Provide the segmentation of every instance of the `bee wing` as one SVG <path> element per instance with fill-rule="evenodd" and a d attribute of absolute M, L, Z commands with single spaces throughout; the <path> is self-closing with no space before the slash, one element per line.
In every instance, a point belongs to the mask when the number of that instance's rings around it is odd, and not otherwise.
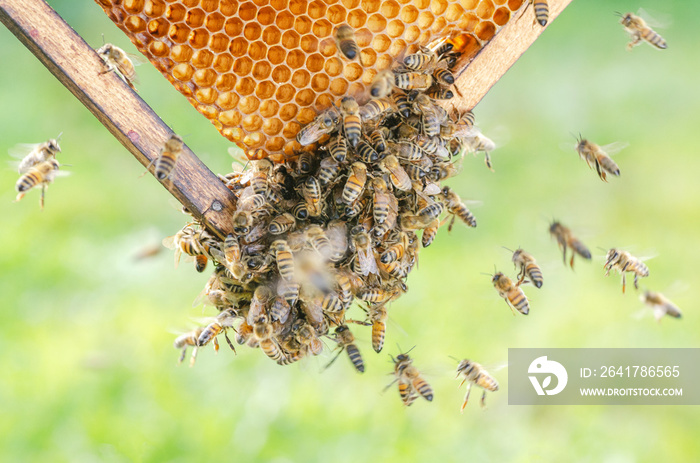
<path fill-rule="evenodd" d="M 440 193 L 441 192 L 441 188 L 438 184 L 434 183 L 428 183 L 424 188 L 422 193 L 426 195 L 436 195 Z"/>
<path fill-rule="evenodd" d="M 379 273 L 375 258 L 371 248 L 366 249 L 358 249 L 357 252 L 358 260 L 362 274 L 366 276 L 371 273 L 377 274 Z"/>
<path fill-rule="evenodd" d="M 313 121 L 310 125 L 306 126 L 303 130 L 299 132 L 298 141 L 302 146 L 306 146 L 318 141 L 327 131 L 322 127 L 321 118 Z"/>
<path fill-rule="evenodd" d="M 167 248 L 172 250 L 177 248 L 176 239 L 177 235 L 173 235 L 165 238 L 162 241 L 162 245 Z"/>
<path fill-rule="evenodd" d="M 612 156 L 628 146 L 629 146 L 629 143 L 625 142 L 615 142 L 607 145 L 601 146 L 601 148 L 607 155 Z"/>
<path fill-rule="evenodd" d="M 8 152 L 11 157 L 18 159 L 22 159 L 27 155 L 36 149 L 41 143 L 30 144 L 26 143 L 21 143 L 9 148 Z"/>
<path fill-rule="evenodd" d="M 143 56 L 130 53 L 126 53 L 127 56 L 131 61 L 134 66 L 139 66 L 145 63 L 146 63 L 146 59 Z"/>
<path fill-rule="evenodd" d="M 671 25 L 673 21 L 671 16 L 654 10 L 647 10 L 640 7 L 637 12 L 637 15 L 643 19 L 647 24 L 648 26 L 656 28 L 667 28 Z"/>

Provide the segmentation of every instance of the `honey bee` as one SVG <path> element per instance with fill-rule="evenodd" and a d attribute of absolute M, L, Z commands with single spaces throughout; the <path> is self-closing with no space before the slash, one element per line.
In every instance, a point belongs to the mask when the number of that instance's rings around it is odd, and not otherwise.
<path fill-rule="evenodd" d="M 343 136 L 338 135 L 329 145 L 329 152 L 334 160 L 340 163 L 345 161 L 347 156 L 347 144 Z"/>
<path fill-rule="evenodd" d="M 428 175 L 431 181 L 437 182 L 445 179 L 453 177 L 459 174 L 463 168 L 461 163 L 439 163 L 441 164 L 432 167 Z"/>
<path fill-rule="evenodd" d="M 343 189 L 341 198 L 343 203 L 347 205 L 352 205 L 363 192 L 367 179 L 367 166 L 361 162 L 355 162 L 350 167 L 351 173 L 348 178 Z"/>
<path fill-rule="evenodd" d="M 386 144 L 386 135 L 384 130 L 378 130 L 373 131 L 370 135 L 370 140 L 376 151 L 383 154 L 387 147 Z"/>
<path fill-rule="evenodd" d="M 271 249 L 273 249 L 275 253 L 278 268 L 280 275 L 285 281 L 293 281 L 295 271 L 293 255 L 286 240 L 279 239 L 271 243 Z"/>
<path fill-rule="evenodd" d="M 476 219 L 469 209 L 465 206 L 460 197 L 449 187 L 445 186 L 442 190 L 442 194 L 445 200 L 446 207 L 449 213 L 452 214 L 452 218 L 448 226 L 448 231 L 451 231 L 453 225 L 456 217 L 459 217 L 467 226 L 475 228 L 477 225 Z"/>
<path fill-rule="evenodd" d="M 39 144 L 21 144 L 14 147 L 9 151 L 10 155 L 20 160 L 16 164 L 19 174 L 27 173 L 31 168 L 38 164 L 55 158 L 57 153 L 62 152 L 58 142 L 60 135 L 55 139 L 51 139 Z"/>
<path fill-rule="evenodd" d="M 438 87 L 433 87 L 426 91 L 425 95 L 433 99 L 440 100 L 448 100 L 454 98 L 454 93 L 450 89 Z"/>
<path fill-rule="evenodd" d="M 313 327 L 317 334 L 322 335 L 327 334 L 329 329 L 327 320 L 324 314 L 323 309 L 320 303 L 320 299 L 318 294 L 318 290 L 308 283 L 301 286 L 299 294 L 299 299 L 301 302 L 300 307 L 307 320 Z"/>
<path fill-rule="evenodd" d="M 397 157 L 391 154 L 390 154 L 381 161 L 379 165 L 380 169 L 388 174 L 391 182 L 396 188 L 402 191 L 410 191 L 412 188 L 411 180 L 404 168 L 401 165 Z"/>
<path fill-rule="evenodd" d="M 494 171 L 489 153 L 497 148 L 495 142 L 481 133 L 475 130 L 472 134 L 461 139 L 463 147 L 470 152 L 474 153 L 483 152 L 485 156 L 484 160 L 486 165 L 489 170 Z"/>
<path fill-rule="evenodd" d="M 358 114 L 363 122 L 367 122 L 387 113 L 393 109 L 393 104 L 390 99 L 386 98 L 371 99 L 368 103 L 359 108 Z"/>
<path fill-rule="evenodd" d="M 310 216 L 316 217 L 321 215 L 323 210 L 323 204 L 321 196 L 321 187 L 319 181 L 313 176 L 308 177 L 303 185 L 302 193 L 305 200 L 307 209 Z"/>
<path fill-rule="evenodd" d="M 372 245 L 372 240 L 368 233 L 363 229 L 361 225 L 358 225 L 351 230 L 352 241 L 353 241 L 356 251 L 356 257 L 361 275 L 366 276 L 371 273 L 378 274 L 378 270 Z"/>
<path fill-rule="evenodd" d="M 320 186 L 323 187 L 333 182 L 340 172 L 340 164 L 332 156 L 324 158 L 320 161 L 320 166 L 317 173 Z"/>
<path fill-rule="evenodd" d="M 438 68 L 433 71 L 433 76 L 437 82 L 443 85 L 452 85 L 455 81 L 454 76 L 448 69 Z M 445 99 L 453 98 L 451 96 Z"/>
<path fill-rule="evenodd" d="M 345 222 L 338 220 L 334 220 L 328 223 L 325 233 L 331 246 L 331 252 L 329 259 L 333 262 L 338 262 L 342 261 L 348 248 L 348 230 Z"/>
<path fill-rule="evenodd" d="M 492 282 L 500 297 L 504 299 L 515 315 L 514 308 L 524 315 L 529 314 L 529 305 L 527 297 L 521 288 L 519 282 L 514 284 L 512 280 L 500 272 L 496 272 L 492 278 Z"/>
<path fill-rule="evenodd" d="M 221 312 L 214 321 L 202 330 L 197 339 L 197 346 L 202 347 L 206 345 L 213 340 L 215 351 L 218 352 L 219 348 L 217 337 L 223 332 L 225 338 L 229 346 L 235 353 L 236 351 L 226 332 L 228 329 L 233 327 L 233 322 L 235 319 L 235 314 L 231 309 Z"/>
<path fill-rule="evenodd" d="M 250 323 L 249 325 L 245 319 L 244 319 L 238 327 L 236 331 L 235 339 L 238 344 L 241 345 L 249 343 L 253 340 L 253 327 Z"/>
<path fill-rule="evenodd" d="M 286 357 L 283 350 L 280 348 L 275 340 L 268 337 L 260 340 L 259 344 L 262 351 L 271 359 L 280 364 L 284 362 Z M 272 327 L 269 324 L 265 326 Z"/>
<path fill-rule="evenodd" d="M 246 322 L 250 325 L 253 326 L 261 317 L 266 316 L 267 308 L 269 302 L 274 296 L 271 289 L 264 285 L 260 285 L 255 290 L 248 311 L 246 318 Z"/>
<path fill-rule="evenodd" d="M 343 116 L 343 131 L 348 143 L 354 148 L 356 147 L 360 140 L 362 132 L 361 127 L 361 119 L 359 115 L 359 106 L 353 97 L 348 96 L 341 99 L 340 110 Z"/>
<path fill-rule="evenodd" d="M 165 142 L 163 146 L 160 150 L 159 155 L 151 162 L 147 168 L 152 164 L 155 164 L 154 174 L 158 180 L 163 181 L 170 177 L 176 165 L 177 161 L 183 150 L 184 145 L 181 137 L 176 134 L 172 134 Z"/>
<path fill-rule="evenodd" d="M 244 236 L 248 234 L 253 226 L 253 216 L 249 211 L 245 210 L 237 210 L 234 214 L 232 218 L 233 229 L 235 234 L 239 236 Z"/>
<path fill-rule="evenodd" d="M 386 220 L 390 213 L 390 208 L 393 204 L 395 208 L 393 212 L 398 213 L 396 206 L 391 199 L 391 194 L 384 179 L 380 177 L 377 177 L 372 180 L 373 190 L 373 215 L 375 224 L 381 224 Z"/>
<path fill-rule="evenodd" d="M 356 345 L 354 336 L 347 325 L 340 325 L 335 330 L 335 336 L 334 340 L 338 343 L 338 353 L 325 368 L 330 367 L 344 350 L 347 352 L 352 364 L 358 372 L 363 373 L 365 369 L 363 360 L 359 350 Z"/>
<path fill-rule="evenodd" d="M 467 405 L 472 385 L 480 386 L 483 390 L 481 401 L 481 406 L 485 408 L 485 399 L 487 391 L 495 392 L 499 390 L 498 382 L 478 363 L 464 358 L 459 364 L 457 370 L 457 379 L 461 374 L 464 378 L 458 387 L 460 387 L 466 382 L 468 382 L 465 397 L 461 409 L 462 414 Z"/>
<path fill-rule="evenodd" d="M 385 303 L 391 301 L 400 294 L 396 288 L 370 287 L 364 287 L 355 292 L 358 299 L 371 303 Z"/>
<path fill-rule="evenodd" d="M 425 152 L 416 144 L 411 141 L 405 140 L 401 140 L 401 141 L 389 143 L 390 150 L 396 157 L 409 162 L 418 162 L 425 156 Z"/>
<path fill-rule="evenodd" d="M 590 168 L 593 163 L 599 176 L 602 180 L 607 182 L 607 173 L 616 176 L 620 176 L 620 170 L 617 164 L 611 159 L 610 155 L 627 145 L 623 143 L 618 143 L 607 145 L 604 149 L 596 144 L 584 139 L 580 137 L 576 146 L 576 149 L 581 159 L 585 160 Z"/>
<path fill-rule="evenodd" d="M 579 240 L 573 235 L 569 228 L 565 227 L 561 223 L 554 221 L 550 226 L 549 230 L 550 234 L 556 238 L 559 246 L 563 253 L 564 264 L 566 265 L 566 258 L 567 248 L 572 248 L 571 258 L 569 264 L 572 269 L 574 268 L 574 258 L 575 254 L 579 254 L 583 259 L 591 260 L 591 254 L 589 249 Z"/>
<path fill-rule="evenodd" d="M 299 283 L 293 282 L 287 282 L 281 279 L 280 279 L 277 290 L 278 294 L 283 297 L 289 306 L 294 306 L 299 298 L 299 293 L 300 287 Z"/>
<path fill-rule="evenodd" d="M 426 90 L 432 86 L 434 80 L 432 75 L 419 72 L 408 72 L 402 73 L 395 74 L 394 85 L 403 90 Z"/>
<path fill-rule="evenodd" d="M 385 304 L 381 304 L 370 307 L 369 312 L 369 317 L 372 325 L 371 336 L 372 347 L 378 354 L 383 348 L 386 331 L 386 323 L 388 316 L 387 310 Z"/>
<path fill-rule="evenodd" d="M 420 47 L 419 51 L 416 52 L 405 57 L 402 64 L 408 69 L 412 71 L 425 71 L 430 69 L 437 61 L 438 55 L 427 47 Z"/>
<path fill-rule="evenodd" d="M 518 284 L 522 284 L 526 277 L 526 275 L 536 288 L 541 288 L 543 282 L 543 278 L 541 270 L 533 256 L 520 248 L 513 252 L 512 260 L 515 266 L 520 268 L 518 276 L 519 279 Z"/>
<path fill-rule="evenodd" d="M 311 225 L 306 231 L 306 236 L 310 244 L 319 254 L 325 258 L 329 258 L 333 254 L 333 249 L 331 243 L 322 227 L 318 225 Z"/>
<path fill-rule="evenodd" d="M 99 73 L 100 74 L 105 74 L 116 70 L 125 80 L 132 89 L 135 89 L 134 84 L 138 83 L 137 75 L 135 71 L 134 64 L 127 53 L 120 48 L 110 43 L 107 43 L 95 51 L 102 58 L 107 68 L 106 70 Z"/>
<path fill-rule="evenodd" d="M 365 163 L 376 163 L 379 159 L 379 155 L 376 150 L 367 143 L 360 140 L 356 148 L 356 152 L 361 161 Z"/>
<path fill-rule="evenodd" d="M 231 264 L 240 260 L 241 256 L 241 250 L 240 245 L 236 236 L 232 234 L 228 234 L 224 241 L 224 245 L 223 246 L 225 259 L 227 263 Z"/>
<path fill-rule="evenodd" d="M 625 293 L 626 283 L 625 273 L 630 272 L 634 273 L 634 285 L 635 289 L 638 289 L 638 277 L 649 277 L 649 269 L 641 260 L 633 256 L 628 252 L 613 248 L 608 251 L 604 268 L 606 271 L 605 275 L 608 276 L 611 269 L 615 268 L 622 276 L 622 292 Z"/>
<path fill-rule="evenodd" d="M 297 134 L 297 141 L 303 146 L 307 146 L 319 140 L 324 135 L 333 132 L 339 123 L 341 118 L 341 115 L 337 107 L 333 106 L 328 109 L 319 115 L 309 124 L 303 127 Z"/>
<path fill-rule="evenodd" d="M 440 224 L 439 220 L 435 219 L 434 221 L 429 224 L 424 228 L 423 233 L 421 239 L 421 243 L 424 248 L 429 246 L 433 241 L 437 234 Z"/>
<path fill-rule="evenodd" d="M 308 323 L 299 319 L 294 324 L 291 331 L 294 333 L 295 339 L 300 345 L 307 346 L 309 351 L 314 355 L 319 355 L 323 350 L 323 344 L 316 334 L 316 333 L 312 326 Z"/>
<path fill-rule="evenodd" d="M 250 185 L 253 189 L 254 193 L 259 194 L 265 194 L 268 190 L 268 175 L 274 165 L 266 158 L 256 161 L 252 161 L 254 168 L 250 181 Z"/>
<path fill-rule="evenodd" d="M 404 405 L 409 406 L 415 401 L 419 394 L 428 401 L 432 401 L 433 397 L 433 391 L 430 385 L 425 381 L 417 368 L 412 364 L 413 360 L 406 354 L 399 354 L 395 359 L 391 357 L 394 364 L 394 374 L 396 378 L 387 388 L 398 381 L 399 392 Z"/>
<path fill-rule="evenodd" d="M 314 156 L 309 152 L 305 151 L 300 153 L 296 161 L 296 172 L 301 175 L 307 175 L 311 173 L 314 168 Z"/>
<path fill-rule="evenodd" d="M 310 215 L 307 205 L 305 201 L 302 201 L 297 203 L 292 207 L 291 212 L 297 220 L 307 220 Z"/>
<path fill-rule="evenodd" d="M 322 307 L 324 312 L 328 314 L 336 314 L 344 311 L 344 307 L 340 299 L 336 293 L 332 291 L 327 291 L 323 296 L 320 303 Z"/>
<path fill-rule="evenodd" d="M 187 347 L 193 347 L 193 350 L 190 362 L 190 367 L 194 365 L 196 359 L 197 351 L 199 346 L 198 339 L 203 330 L 201 326 L 189 332 L 178 336 L 174 341 L 174 348 L 183 350 L 179 359 L 179 363 L 182 363 L 186 355 Z"/>
<path fill-rule="evenodd" d="M 55 158 L 51 158 L 39 163 L 28 169 L 17 181 L 15 187 L 18 193 L 15 202 L 20 201 L 29 190 L 37 186 L 41 186 L 40 207 L 43 211 L 44 203 L 45 191 L 48 185 L 53 182 L 58 172 L 60 165 Z"/>
<path fill-rule="evenodd" d="M 374 98 L 383 98 L 389 96 L 392 90 L 395 77 L 392 71 L 387 69 L 376 74 L 374 78 L 370 87 L 370 95 Z"/>
<path fill-rule="evenodd" d="M 682 315 L 680 309 L 672 302 L 661 293 L 647 290 L 639 297 L 643 302 L 654 310 L 654 314 L 657 321 L 660 321 L 664 315 L 668 315 L 674 318 L 681 318 Z"/>
<path fill-rule="evenodd" d="M 404 118 L 408 118 L 411 114 L 411 104 L 408 100 L 407 94 L 401 91 L 394 91 L 391 95 L 391 99 L 395 106 L 398 113 Z"/>
<path fill-rule="evenodd" d="M 349 60 L 354 60 L 360 56 L 360 50 L 355 40 L 354 31 L 349 25 L 341 25 L 336 32 L 335 38 L 337 47 L 343 56 Z"/>
<path fill-rule="evenodd" d="M 543 27 L 546 26 L 549 19 L 549 9 L 548 5 L 547 0 L 530 0 L 530 2 L 533 6 L 533 9 L 536 21 Z"/>
<path fill-rule="evenodd" d="M 624 26 L 625 30 L 630 36 L 632 40 L 627 45 L 627 49 L 630 50 L 641 43 L 642 39 L 658 49 L 666 49 L 667 45 L 666 41 L 650 27 L 646 23 L 642 18 L 631 13 L 624 14 L 626 15 L 621 15 L 621 24 Z"/>
<path fill-rule="evenodd" d="M 295 217 L 291 214 L 286 212 L 276 217 L 269 223 L 268 228 L 269 233 L 273 235 L 277 235 L 285 233 L 291 230 L 296 224 Z"/>

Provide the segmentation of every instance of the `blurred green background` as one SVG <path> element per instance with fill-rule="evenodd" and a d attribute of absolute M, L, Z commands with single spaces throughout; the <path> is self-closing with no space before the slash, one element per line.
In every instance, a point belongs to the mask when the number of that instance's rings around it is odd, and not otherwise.
<path fill-rule="evenodd" d="M 496 173 L 488 172 L 481 158 L 467 157 L 463 174 L 450 183 L 463 198 L 483 201 L 472 209 L 480 223 L 476 230 L 457 225 L 450 235 L 443 229 L 408 280 L 410 292 L 392 305 L 385 352 L 376 356 L 369 345 L 369 330 L 355 329 L 368 372 L 357 375 L 345 357 L 322 373 L 330 354 L 282 369 L 255 350 L 202 349 L 194 368 L 176 364 L 179 353 L 171 347 L 176 332 L 192 327 L 194 318 L 212 314 L 191 306 L 207 279 L 185 264 L 174 270 L 171 251 L 136 263 L 133 255 L 177 231 L 187 219 L 173 208 L 168 193 L 150 177 L 138 178 L 144 169 L 5 28 L 0 28 L 0 104 L 0 153 L 19 143 L 41 142 L 63 131 L 61 162 L 72 164 L 70 177 L 58 179 L 47 192 L 45 212 L 39 212 L 37 191 L 14 204 L 16 174 L 9 167 L 0 169 L 0 212 L 6 223 L 1 229 L 0 276 L 0 461 L 173 461 L 212 460 L 263 461 L 523 461 L 688 461 L 700 458 L 698 407 L 630 406 L 527 407 L 507 405 L 507 369 L 495 373 L 502 390 L 488 395 L 486 411 L 478 406 L 479 389 L 463 415 L 458 412 L 463 395 L 454 378 L 452 356 L 494 365 L 506 361 L 508 347 L 699 347 L 700 324 L 693 297 L 698 278 L 700 206 L 698 130 L 700 107 L 697 25 L 700 5 L 689 2 L 650 2 L 575 0 L 475 109 L 480 127 L 504 145 L 492 153 Z M 148 64 L 139 67 L 139 93 L 216 173 L 230 172 L 229 143 Z M 683 309 L 684 319 L 655 322 L 630 285 L 623 296 L 619 276 L 603 277 L 603 252 L 596 247 L 625 247 L 638 255 L 657 254 L 642 285 L 665 293 Z M 513 317 L 482 272 L 492 272 L 494 267 L 513 273 L 506 250 L 521 245 L 537 257 L 546 279 L 542 289 L 525 288 L 531 300 L 531 315 Z M 135 53 L 129 41 L 92 2 L 53 1 L 48 2 L 93 46 L 100 46 L 103 38 Z M 417 345 L 411 355 L 436 392 L 433 404 L 421 400 L 404 410 L 394 386 L 383 394 L 392 368 L 387 353 L 397 354 L 397 342 L 404 350 Z M 674 20 L 662 33 L 670 45 L 664 52 L 643 45 L 627 53 L 627 37 L 612 12 L 636 11 L 639 6 L 657 9 Z M 606 185 L 575 155 L 573 132 L 601 144 L 627 140 L 631 145 L 615 157 L 623 174 Z M 575 272 L 565 267 L 546 227 L 553 217 L 570 226 L 594 252 L 593 262 L 578 261 Z"/>

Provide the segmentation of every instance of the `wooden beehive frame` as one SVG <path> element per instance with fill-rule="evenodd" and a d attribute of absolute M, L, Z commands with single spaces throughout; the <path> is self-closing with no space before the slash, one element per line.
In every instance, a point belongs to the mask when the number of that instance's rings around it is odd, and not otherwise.
<path fill-rule="evenodd" d="M 114 73 L 105 74 L 100 78 L 95 78 L 104 68 L 102 61 L 90 46 L 43 0 L 0 0 L 0 20 L 95 116 L 145 167 L 157 157 L 164 142 L 172 131 L 134 91 Z M 535 24 L 531 6 L 525 12 L 509 21 L 460 74 L 456 85 L 462 95 L 458 107 L 472 109 L 510 67 L 530 46 L 545 29 Z M 162 182 L 163 186 L 203 224 L 222 239 L 232 231 L 231 218 L 235 209 L 235 197 L 224 185 L 197 157 L 188 147 L 178 159 L 178 166 L 170 179 Z M 550 24 L 572 0 L 549 0 Z"/>

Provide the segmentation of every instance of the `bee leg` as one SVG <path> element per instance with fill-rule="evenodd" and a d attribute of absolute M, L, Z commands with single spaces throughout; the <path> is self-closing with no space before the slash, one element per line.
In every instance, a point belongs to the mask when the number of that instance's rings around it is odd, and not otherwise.
<path fill-rule="evenodd" d="M 463 403 L 461 407 L 461 412 L 462 414 L 468 402 L 469 397 L 472 384 L 470 382 L 467 387 L 466 393 L 465 396 Z"/>
<path fill-rule="evenodd" d="M 44 209 L 44 202 L 46 186 L 47 185 L 43 184 L 42 185 L 40 200 L 40 208 L 42 212 Z"/>
<path fill-rule="evenodd" d="M 487 167 L 491 172 L 495 172 L 495 171 L 492 166 L 489 154 L 487 153 L 489 152 L 485 152 L 485 163 Z"/>
<path fill-rule="evenodd" d="M 215 352 L 218 353 L 219 351 L 219 347 L 218 338 L 216 337 L 215 336 L 213 340 L 214 348 Z"/>
<path fill-rule="evenodd" d="M 186 355 L 187 349 L 187 347 L 185 347 L 184 349 L 183 347 L 178 363 L 182 363 L 183 362 Z"/>
<path fill-rule="evenodd" d="M 635 289 L 639 289 L 638 284 L 638 276 L 639 275 L 635 274 L 634 279 L 634 283 Z"/>
<path fill-rule="evenodd" d="M 623 294 L 625 293 L 626 283 L 626 278 L 624 273 L 622 273 L 622 290 Z"/>
<path fill-rule="evenodd" d="M 573 270 L 574 268 L 574 261 L 575 253 L 572 252 L 571 258 L 570 261 L 570 266 Z"/>
<path fill-rule="evenodd" d="M 198 346 L 195 346 L 193 349 L 191 357 L 189 366 L 192 367 L 193 367 L 196 360 L 196 358 L 198 350 Z"/>
<path fill-rule="evenodd" d="M 16 198 L 14 202 L 18 202 L 24 197 L 26 193 L 19 193 L 16 197 Z"/>
<path fill-rule="evenodd" d="M 513 314 L 514 317 L 516 314 L 514 309 L 510 303 L 504 298 L 504 301 L 505 299 L 507 305 L 511 310 Z"/>
<path fill-rule="evenodd" d="M 482 408 L 486 408 L 485 402 L 486 394 L 486 390 L 484 390 L 482 395 L 480 403 Z"/>
<path fill-rule="evenodd" d="M 340 355 L 345 349 L 344 347 L 340 347 L 338 350 L 338 354 L 325 366 L 323 370 L 325 371 L 327 369 L 335 362 Z"/>
<path fill-rule="evenodd" d="M 455 222 L 456 216 L 457 215 L 453 214 L 448 226 L 448 233 L 451 232 L 452 229 Z"/>
<path fill-rule="evenodd" d="M 225 331 L 224 334 L 226 340 L 228 344 L 231 349 L 231 351 L 232 349 L 235 355 L 236 353 L 236 351 L 234 346 L 227 334 Z"/>

